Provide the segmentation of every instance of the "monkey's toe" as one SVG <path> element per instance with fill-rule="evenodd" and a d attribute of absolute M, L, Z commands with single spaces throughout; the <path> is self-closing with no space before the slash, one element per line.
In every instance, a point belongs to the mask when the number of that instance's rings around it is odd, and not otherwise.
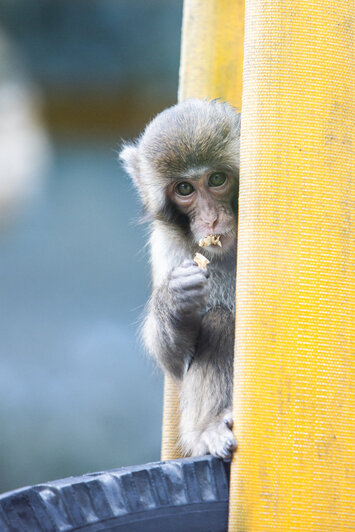
<path fill-rule="evenodd" d="M 224 418 L 223 420 L 229 429 L 232 429 L 233 427 L 233 423 L 232 414 L 233 413 L 229 412 L 224 416 Z"/>
<path fill-rule="evenodd" d="M 224 459 L 231 459 L 234 451 L 236 451 L 237 447 L 236 441 L 235 440 L 233 436 L 233 439 L 231 439 L 227 440 L 224 447 L 223 452 L 225 455 Z"/>
<path fill-rule="evenodd" d="M 201 437 L 207 448 L 209 453 L 217 457 L 227 460 L 231 458 L 233 453 L 237 447 L 237 443 L 232 432 L 223 418 L 223 423 L 219 421 L 207 428 L 203 433 Z"/>

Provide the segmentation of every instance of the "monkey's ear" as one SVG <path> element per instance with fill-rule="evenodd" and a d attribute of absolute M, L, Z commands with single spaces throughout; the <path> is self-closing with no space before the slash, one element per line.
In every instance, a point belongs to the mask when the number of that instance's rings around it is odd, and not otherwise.
<path fill-rule="evenodd" d="M 123 165 L 126 171 L 130 176 L 134 182 L 137 187 L 140 188 L 140 162 L 139 151 L 138 147 L 133 144 L 125 144 L 123 148 L 119 154 L 119 158 Z"/>

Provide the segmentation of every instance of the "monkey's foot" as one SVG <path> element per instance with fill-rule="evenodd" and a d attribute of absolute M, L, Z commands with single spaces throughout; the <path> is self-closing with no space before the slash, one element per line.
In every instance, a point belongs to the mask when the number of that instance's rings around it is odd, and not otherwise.
<path fill-rule="evenodd" d="M 202 432 L 198 443 L 194 447 L 192 451 L 192 456 L 196 455 L 211 454 L 222 459 L 226 460 L 231 458 L 233 453 L 237 449 L 237 444 L 231 429 L 233 424 L 231 411 L 227 411 L 221 415 Z"/>

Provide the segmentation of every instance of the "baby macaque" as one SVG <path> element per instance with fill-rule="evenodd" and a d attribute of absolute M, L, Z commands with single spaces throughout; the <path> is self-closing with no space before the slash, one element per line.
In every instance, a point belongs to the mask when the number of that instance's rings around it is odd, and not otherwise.
<path fill-rule="evenodd" d="M 181 447 L 186 455 L 200 455 L 209 453 L 228 460 L 236 448 L 236 442 L 232 432 L 232 397 L 235 297 L 240 117 L 231 106 L 224 102 L 191 99 L 165 110 L 152 120 L 135 143 L 124 145 L 120 157 L 126 170 L 138 188 L 144 207 L 151 219 L 152 229 L 150 236 L 153 289 L 143 329 L 144 344 L 163 370 L 179 383 L 181 391 L 180 402 L 181 413 L 180 434 Z M 200 268 L 192 258 L 201 250 L 209 262 L 206 269 Z"/>

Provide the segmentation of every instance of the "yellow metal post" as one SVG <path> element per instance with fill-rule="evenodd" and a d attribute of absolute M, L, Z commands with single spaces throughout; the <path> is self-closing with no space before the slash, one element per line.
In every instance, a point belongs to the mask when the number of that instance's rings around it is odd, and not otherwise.
<path fill-rule="evenodd" d="M 243 52 L 244 16 L 244 0 L 185 0 L 184 4 L 179 93 L 179 101 L 194 97 L 201 98 L 222 98 L 241 110 Z"/>
<path fill-rule="evenodd" d="M 174 380 L 166 376 L 164 380 L 164 390 L 163 413 L 162 433 L 161 456 L 161 460 L 172 460 L 181 457 L 179 442 L 179 386 Z"/>
<path fill-rule="evenodd" d="M 185 0 L 184 5 L 179 92 L 178 97 L 179 101 L 194 97 L 213 99 L 219 97 L 230 102 L 240 110 L 242 83 L 243 42 L 244 0 Z M 165 379 L 162 445 L 162 460 L 177 458 L 179 454 L 178 445 L 178 425 L 179 414 L 178 410 L 179 396 L 178 386 L 169 379 Z"/>
<path fill-rule="evenodd" d="M 230 508 L 230 530 L 239 532 L 296 531 L 340 532 L 353 530 L 354 486 L 351 482 L 354 423 L 352 339 L 354 309 L 354 286 L 351 271 L 354 249 L 351 245 L 351 220 L 354 204 L 353 166 L 354 114 L 354 3 L 346 0 L 246 0 L 245 45 L 238 251 L 234 421 L 239 447 L 232 464 Z"/>

